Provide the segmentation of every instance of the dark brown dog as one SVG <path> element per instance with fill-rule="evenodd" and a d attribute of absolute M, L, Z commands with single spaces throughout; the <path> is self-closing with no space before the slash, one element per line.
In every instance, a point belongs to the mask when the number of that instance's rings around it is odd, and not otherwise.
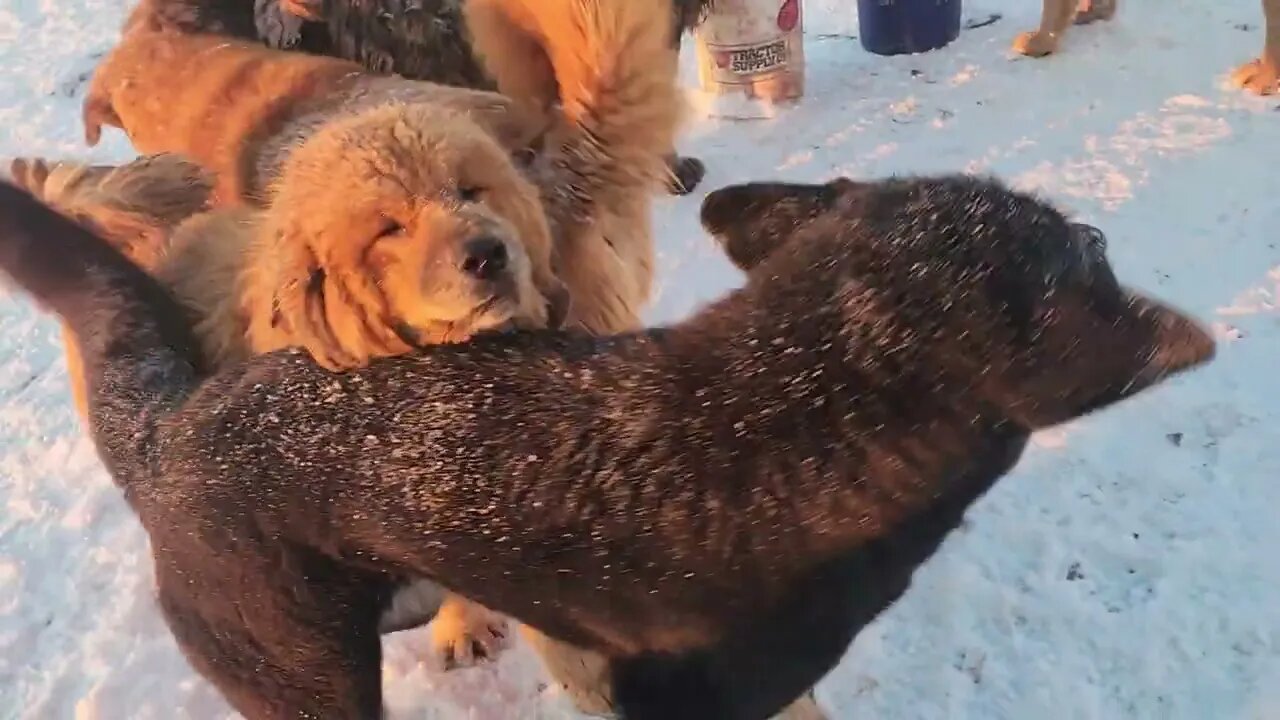
<path fill-rule="evenodd" d="M 357 61 L 372 72 L 480 89 L 494 89 L 494 84 L 471 46 L 461 0 L 310 0 L 144 0 L 165 25 L 188 32 L 210 32 L 261 41 L 275 48 L 296 50 Z M 703 163 L 696 158 L 672 156 L 670 162 L 671 178 L 667 187 L 675 194 L 687 194 L 694 189 L 706 173 Z M 695 28 L 714 0 L 674 0 L 672 42 L 678 47 L 682 33 Z"/>
<path fill-rule="evenodd" d="M 1021 33 L 1014 41 L 1014 50 L 1024 55 L 1040 57 L 1056 52 L 1068 28 L 1073 24 L 1087 24 L 1099 20 L 1107 20 L 1114 16 L 1119 0 L 1044 0 L 1040 27 L 1035 31 Z M 1280 0 L 1261 0 L 1265 25 L 1264 47 L 1259 57 L 1241 66 L 1233 73 L 1232 80 L 1236 85 L 1256 94 L 1267 95 L 1280 91 Z"/>
<path fill-rule="evenodd" d="M 161 286 L 105 243 L 13 187 L 0 186 L 0 267 L 82 338 L 95 440 L 105 463 L 150 535 L 160 606 L 187 659 L 248 718 L 373 718 L 382 714 L 378 619 L 406 577 L 425 577 L 607 660 L 616 704 L 627 720 L 763 720 L 803 694 L 837 662 L 859 630 L 895 601 L 976 499 L 1016 463 L 1031 432 L 1113 405 L 1213 357 L 1214 343 L 1191 319 L 1116 282 L 1099 231 L 1069 222 L 1049 206 L 990 181 L 949 177 L 823 186 L 746 185 L 711 194 L 703 220 L 748 271 L 747 285 L 673 327 L 604 339 L 551 331 L 482 337 L 334 376 L 290 350 L 261 356 L 206 378 L 181 308 Z"/>

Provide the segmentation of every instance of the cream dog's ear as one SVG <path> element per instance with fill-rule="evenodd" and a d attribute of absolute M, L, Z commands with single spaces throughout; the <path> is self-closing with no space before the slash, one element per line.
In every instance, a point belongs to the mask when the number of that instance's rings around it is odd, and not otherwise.
<path fill-rule="evenodd" d="M 412 345 L 395 330 L 400 322 L 379 286 L 373 268 L 364 267 L 360 248 L 341 243 L 318 251 L 299 224 L 287 220 L 265 231 L 276 233 L 275 244 L 278 261 L 256 269 L 251 282 L 259 288 L 271 290 L 256 297 L 271 297 L 270 327 L 257 330 L 256 346 L 266 333 L 272 336 L 274 347 L 299 347 L 305 349 L 317 363 L 331 371 L 341 371 L 365 366 L 372 358 L 400 354 L 411 351 Z"/>

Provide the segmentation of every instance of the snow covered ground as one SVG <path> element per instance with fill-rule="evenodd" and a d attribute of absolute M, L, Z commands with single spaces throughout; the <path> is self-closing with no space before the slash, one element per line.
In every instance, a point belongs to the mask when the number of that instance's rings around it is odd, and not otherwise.
<path fill-rule="evenodd" d="M 836 718 L 1107 719 L 1268 720 L 1280 717 L 1280 395 L 1280 299 L 1280 101 L 1246 97 L 1225 86 L 1224 75 L 1261 46 L 1259 0 L 1126 0 L 1115 23 L 1073 30 L 1061 56 L 1037 62 L 1009 56 L 1011 36 L 1038 21 L 1038 0 L 970 0 L 964 14 L 975 21 L 997 12 L 1002 19 L 926 56 L 886 59 L 868 55 L 858 46 L 851 0 L 806 0 L 809 95 L 800 107 L 767 121 L 695 120 L 682 146 L 710 165 L 704 189 L 747 179 L 812 180 L 951 170 L 993 172 L 1045 195 L 1106 230 L 1120 277 L 1191 310 L 1213 325 L 1222 343 L 1214 365 L 1106 413 L 1039 436 L 1019 467 L 970 513 L 969 522 L 919 574 L 908 596 L 860 636 L 845 660 L 819 687 L 819 698 Z M 73 416 L 54 323 L 0 289 L 0 719 L 226 718 L 233 714 L 185 664 L 155 611 L 145 537 L 100 467 Z M 78 90 L 96 57 L 112 44 L 123 10 L 120 0 L 4 0 L 0 5 L 0 153 L 124 159 L 129 149 L 118 132 L 91 154 L 80 141 Z M 450 674 L 419 666 L 420 633 L 389 639 L 386 681 L 390 702 L 403 718 L 568 718 L 563 699 L 548 689 L 530 652 L 519 646 L 494 665 Z M 659 206 L 660 289 L 651 320 L 671 320 L 740 281 L 696 225 L 699 194 Z"/>

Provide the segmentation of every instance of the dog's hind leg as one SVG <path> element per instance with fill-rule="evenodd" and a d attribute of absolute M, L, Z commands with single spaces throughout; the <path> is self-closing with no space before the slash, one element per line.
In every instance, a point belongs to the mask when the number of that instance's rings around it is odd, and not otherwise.
<path fill-rule="evenodd" d="M 297 718 L 323 718 L 335 720 L 377 720 L 384 715 L 381 691 L 381 650 L 372 584 L 341 573 L 340 567 L 296 558 L 265 564 L 236 548 L 211 559 L 212 551 L 186 549 L 180 563 L 195 561 L 201 571 L 193 578 L 188 565 L 169 563 L 160 550 L 155 560 L 158 597 L 165 620 L 188 661 L 247 720 L 293 720 Z M 162 546 L 179 544 L 153 537 Z"/>
<path fill-rule="evenodd" d="M 1259 57 L 1241 66 L 1233 73 L 1232 82 L 1237 86 L 1259 95 L 1268 95 L 1280 92 L 1280 0 L 1262 0 L 1265 28 L 1265 36 L 1264 47 Z"/>
<path fill-rule="evenodd" d="M 1077 11 L 1076 0 L 1044 0 L 1040 25 L 1036 31 L 1022 33 L 1015 38 L 1013 48 L 1015 52 L 1032 57 L 1040 57 L 1051 54 L 1057 51 L 1063 34 L 1072 23 Z"/>

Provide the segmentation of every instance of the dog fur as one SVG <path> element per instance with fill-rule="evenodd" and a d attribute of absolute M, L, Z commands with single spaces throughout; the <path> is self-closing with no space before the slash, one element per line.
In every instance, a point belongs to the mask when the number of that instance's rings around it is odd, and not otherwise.
<path fill-rule="evenodd" d="M 493 58 L 484 58 L 471 46 L 474 32 L 467 24 L 465 3 L 460 0 L 391 0 L 387 2 L 292 0 L 142 0 L 161 25 L 184 32 L 210 32 L 264 43 L 273 48 L 294 50 L 357 61 L 371 72 L 478 89 L 492 89 L 496 86 L 485 65 Z M 669 159 L 668 190 L 679 195 L 693 191 L 706 171 L 700 159 L 672 155 Z M 678 50 L 681 35 L 695 26 L 712 6 L 711 0 L 676 0 L 672 5 L 672 45 Z"/>
<path fill-rule="evenodd" d="M 510 100 L 495 93 L 367 74 L 355 63 L 332 58 L 276 51 L 253 44 L 212 35 L 182 34 L 163 29 L 139 7 L 119 43 L 96 68 L 83 107 L 86 143 L 97 145 L 103 124 L 123 128 L 140 154 L 182 153 L 212 172 L 217 180 L 215 193 L 218 203 L 264 202 L 269 187 L 292 147 L 327 122 L 391 101 L 433 104 L 465 112 L 514 152 L 522 149 L 546 130 L 546 119 L 524 117 Z"/>
<path fill-rule="evenodd" d="M 606 656 L 616 702 L 626 720 L 705 718 L 761 720 L 799 697 L 836 663 L 859 631 L 906 591 L 912 573 L 962 520 L 965 510 L 1017 462 L 1030 433 L 1109 406 L 1212 358 L 1215 343 L 1192 319 L 1117 283 L 1105 258 L 1102 234 L 994 181 L 946 177 L 825 186 L 740 185 L 711 194 L 704 205 L 704 223 L 737 257 L 760 256 L 744 287 L 672 327 L 606 339 L 555 331 L 487 335 L 333 376 L 297 350 L 266 354 L 204 378 L 197 343 L 179 302 L 109 245 L 14 188 L 0 187 L 0 269 L 71 326 L 83 344 L 94 442 L 151 538 L 160 606 L 188 660 L 247 718 L 371 718 L 382 713 L 378 619 L 404 577 L 426 577 L 564 642 Z M 746 252 L 742 237 L 759 249 L 756 225 L 774 229 L 775 247 Z"/>
<path fill-rule="evenodd" d="M 365 74 L 340 60 L 271 50 L 212 36 L 190 35 L 162 29 L 140 9 L 124 39 L 96 70 L 85 105 L 87 139 L 94 141 L 103 122 L 122 126 L 141 153 L 185 153 L 216 174 L 218 203 L 241 199 L 263 202 L 269 185 L 292 148 L 324 124 L 391 99 L 449 106 L 476 118 L 513 152 L 538 135 L 546 146 L 527 173 L 541 191 L 556 242 L 560 274 L 572 290 L 579 323 L 591 332 L 615 332 L 636 327 L 652 286 L 653 256 L 650 212 L 655 187 L 665 178 L 664 154 L 673 146 L 681 99 L 673 81 L 676 58 L 668 43 L 669 8 L 661 1 L 642 4 L 613 0 L 544 3 L 531 17 L 529 0 L 473 0 L 467 7 L 475 10 L 474 42 L 490 56 L 519 61 L 494 63 L 498 85 L 509 96 Z M 531 88 L 558 85 L 561 110 L 548 120 L 548 96 L 534 96 Z"/>
<path fill-rule="evenodd" d="M 484 139 L 438 114 L 404 117 L 412 108 L 380 109 L 325 125 L 290 155 L 265 211 L 240 208 L 204 214 L 175 229 L 159 227 L 141 257 L 132 236 L 116 236 L 108 224 L 92 222 L 95 206 L 109 214 L 136 198 L 104 200 L 99 190 L 83 192 L 84 197 L 42 193 L 41 181 L 23 184 L 114 240 L 132 258 L 154 272 L 188 306 L 203 345 L 206 364 L 216 368 L 256 352 L 301 345 L 328 368 L 341 369 L 364 364 L 370 358 L 409 350 L 401 332 L 409 330 L 418 344 L 466 338 L 470 331 L 435 336 L 421 318 L 422 298 L 415 295 L 407 312 L 396 313 L 394 326 L 378 313 L 385 301 L 375 289 L 387 283 L 388 274 L 369 271 L 360 242 L 371 233 L 349 219 L 361 198 L 385 199 L 386 191 L 369 176 L 371 167 L 429 198 L 446 188 L 444 180 L 476 183 L 478 172 L 499 173 L 499 180 L 487 179 L 486 203 L 502 205 L 534 260 L 535 285 L 556 308 L 559 280 L 546 272 L 547 228 L 529 193 L 492 154 L 470 148 Z M 557 209 L 562 241 L 555 252 L 572 283 L 569 322 L 601 333 L 633 328 L 648 285 L 651 262 L 647 191 L 661 177 L 661 156 L 655 151 L 673 132 L 676 104 L 660 62 L 663 41 L 659 4 L 622 16 L 608 14 L 612 2 L 590 4 L 600 14 L 580 20 L 542 5 L 540 17 L 602 37 L 600 43 L 554 61 L 575 88 L 568 94 L 572 123 L 530 172 L 551 186 L 547 206 Z M 463 635 L 435 625 L 442 654 L 463 664 L 492 651 L 500 625 L 474 605 L 446 602 L 440 615 L 456 628 L 477 627 Z M 129 187 L 118 179 L 171 166 L 146 158 L 112 172 L 112 187 Z M 69 339 L 67 349 L 74 395 L 82 396 L 77 345 Z M 438 167 L 444 151 L 452 163 L 429 181 L 408 166 Z M 179 196 L 208 194 L 179 181 L 166 190 Z M 503 8 L 489 8 L 485 26 L 501 30 Z M 68 165 L 42 171 L 38 180 L 84 169 Z M 419 134 L 427 140 L 409 148 L 398 140 Z M 145 184 L 153 197 L 162 198 L 153 176 Z M 541 33 L 539 25 L 524 23 L 518 32 Z M 163 264 L 155 265 L 158 244 L 164 248 Z M 610 61 L 614 53 L 640 61 Z M 411 274 L 400 270 L 389 275 L 392 281 Z M 413 133 L 391 132 L 404 125 Z M 516 315 L 528 322 L 533 312 Z M 328 311 L 314 312 L 317 301 Z"/>
<path fill-rule="evenodd" d="M 1013 49 L 1020 54 L 1036 57 L 1042 57 L 1057 52 L 1068 28 L 1073 24 L 1085 24 L 1113 18 L 1120 0 L 1043 0 L 1041 22 L 1037 30 L 1021 33 L 1015 38 Z M 1233 83 L 1255 94 L 1266 95 L 1280 92 L 1280 0 L 1261 0 L 1265 26 L 1265 41 L 1260 56 L 1236 69 L 1232 76 Z"/>
<path fill-rule="evenodd" d="M 185 305 L 198 337 L 204 366 L 222 368 L 256 353 L 301 346 L 326 367 L 340 369 L 366 364 L 373 357 L 403 353 L 418 345 L 465 340 L 477 332 L 509 322 L 526 327 L 559 326 L 569 308 L 569 293 L 551 271 L 551 240 L 535 189 L 516 172 L 504 151 L 485 134 L 431 106 L 390 106 L 327 125 L 295 151 L 286 163 L 273 202 L 263 209 L 240 207 L 200 212 L 170 224 L 171 215 L 156 218 L 152 208 L 199 209 L 210 191 L 198 167 L 175 156 L 146 156 L 117 169 L 23 161 L 14 166 L 14 177 L 87 227 L 97 229 L 136 263 L 156 276 Z M 432 629 L 432 653 L 448 667 L 471 664 L 495 654 L 503 642 L 506 621 L 480 606 L 446 595 Z M 463 269 L 466 248 L 479 240 L 501 241 L 505 266 L 496 276 L 479 281 Z M 85 418 L 84 374 L 77 338 L 63 328 L 73 398 Z M 430 619 L 431 611 L 410 611 L 408 617 L 387 619 L 387 631 L 413 626 Z M 484 195 L 463 203 L 457 198 L 459 184 L 486 188 Z M 404 230 L 385 234 L 387 217 L 399 220 Z"/>

